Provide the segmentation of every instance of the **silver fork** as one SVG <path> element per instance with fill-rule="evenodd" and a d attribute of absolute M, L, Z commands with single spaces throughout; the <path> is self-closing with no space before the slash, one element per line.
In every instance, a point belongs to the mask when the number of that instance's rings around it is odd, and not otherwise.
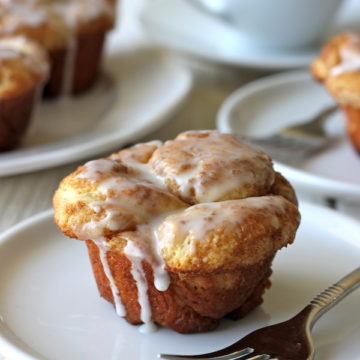
<path fill-rule="evenodd" d="M 324 128 L 324 124 L 328 117 L 338 109 L 337 105 L 332 105 L 323 109 L 309 120 L 300 124 L 285 128 L 274 134 L 269 136 L 263 137 L 244 136 L 238 135 L 240 139 L 252 145 L 259 147 L 271 155 L 273 159 L 288 163 L 296 163 L 304 160 L 309 156 L 331 144 L 334 139 L 328 136 Z"/>
<path fill-rule="evenodd" d="M 192 356 L 161 354 L 158 356 L 162 359 L 171 360 L 193 360 L 197 359 L 216 360 L 233 360 L 237 359 L 250 360 L 309 360 L 313 359 L 314 353 L 314 346 L 311 334 L 311 329 L 317 320 L 326 312 L 360 286 L 360 267 L 320 293 L 301 311 L 295 316 L 287 321 L 260 329 L 253 332 L 231 345 L 221 350 L 205 354 Z"/>

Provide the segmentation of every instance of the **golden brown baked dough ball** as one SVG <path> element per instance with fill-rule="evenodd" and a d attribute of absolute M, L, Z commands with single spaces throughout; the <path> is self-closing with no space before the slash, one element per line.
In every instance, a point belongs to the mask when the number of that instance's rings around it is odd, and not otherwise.
<path fill-rule="evenodd" d="M 89 162 L 63 180 L 54 197 L 55 221 L 64 234 L 77 239 L 85 240 L 100 294 L 115 305 L 116 312 L 132 324 L 149 324 L 153 322 L 183 333 L 213 330 L 223 316 L 239 319 L 262 302 L 262 296 L 269 283 L 272 261 L 277 251 L 293 242 L 300 219 L 295 192 L 287 180 L 274 170 L 269 156 L 242 143 L 232 136 L 213 131 L 192 131 L 181 134 L 174 140 L 163 143 L 156 141 L 136 145 L 112 155 L 108 158 Z"/>
<path fill-rule="evenodd" d="M 270 190 L 270 194 L 279 195 L 291 202 L 295 205 L 298 206 L 298 202 L 296 194 L 293 188 L 287 179 L 281 174 L 277 172 L 275 174 L 275 179 L 273 184 Z"/>
<path fill-rule="evenodd" d="M 297 220 L 298 212 L 295 206 L 281 196 L 262 196 L 236 200 L 230 200 L 213 203 L 197 204 L 164 219 L 158 229 L 158 235 L 162 256 L 170 270 L 182 272 L 202 271 L 209 272 L 232 270 L 239 266 L 246 266 L 255 264 L 260 262 L 265 258 L 271 257 L 279 249 L 291 242 L 298 224 Z"/>
<path fill-rule="evenodd" d="M 158 214 L 186 207 L 187 205 L 175 196 L 143 179 L 140 172 L 128 167 L 125 162 L 109 159 L 102 159 L 95 162 L 90 162 L 81 167 L 73 174 L 65 178 L 61 183 L 54 197 L 54 206 L 58 210 L 54 217 L 58 224 L 68 236 L 84 240 L 98 236 L 114 235 L 124 231 L 135 230 L 138 225 L 146 223 L 150 212 L 154 217 Z M 83 225 L 93 222 L 95 226 L 82 229 Z"/>
<path fill-rule="evenodd" d="M 210 131 L 190 131 L 181 134 L 173 140 L 167 142 L 154 153 L 149 163 L 153 170 L 175 194 L 184 200 L 192 204 L 203 202 L 208 202 L 243 198 L 251 196 L 258 196 L 267 194 L 274 180 L 274 174 L 271 158 L 263 152 L 251 147 L 228 134 L 221 134 Z"/>

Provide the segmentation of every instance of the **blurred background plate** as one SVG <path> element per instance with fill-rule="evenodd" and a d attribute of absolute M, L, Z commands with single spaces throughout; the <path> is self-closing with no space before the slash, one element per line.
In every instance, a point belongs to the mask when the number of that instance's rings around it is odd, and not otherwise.
<path fill-rule="evenodd" d="M 217 63 L 250 68 L 269 70 L 287 69 L 307 66 L 319 50 L 319 46 L 294 52 L 290 51 L 272 51 L 264 49 L 257 49 L 248 41 L 233 27 L 221 20 L 200 10 L 192 4 L 192 0 L 149 0 L 141 16 L 141 20 L 150 39 L 174 50 L 199 57 Z M 328 37 L 340 31 L 360 28 L 358 18 L 360 11 L 360 0 L 348 0 L 344 5 L 337 19 L 330 29 Z"/>
<path fill-rule="evenodd" d="M 248 84 L 234 92 L 223 104 L 218 114 L 217 125 L 220 131 L 241 135 L 260 136 L 269 135 L 286 126 L 309 118 L 334 102 L 321 84 L 316 83 L 307 71 L 295 71 L 266 77 Z M 275 162 L 275 168 L 286 176 L 291 182 L 299 193 L 310 195 L 313 200 L 320 197 L 355 203 L 360 207 L 360 159 L 351 146 L 344 132 L 344 120 L 340 111 L 328 119 L 327 130 L 340 138 L 334 145 L 298 164 L 288 164 Z"/>

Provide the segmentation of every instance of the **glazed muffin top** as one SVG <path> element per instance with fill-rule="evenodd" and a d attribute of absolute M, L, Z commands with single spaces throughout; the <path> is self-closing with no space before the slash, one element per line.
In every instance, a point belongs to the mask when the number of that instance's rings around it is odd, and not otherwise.
<path fill-rule="evenodd" d="M 184 272 L 193 271 L 219 271 L 256 263 L 273 255 L 277 250 L 293 241 L 299 218 L 295 193 L 289 183 L 273 169 L 271 158 L 263 152 L 246 145 L 230 135 L 212 131 L 190 131 L 181 134 L 173 140 L 162 143 L 158 141 L 137 145 L 114 154 L 108 158 L 89 162 L 62 181 L 54 197 L 55 220 L 60 229 L 68 236 L 84 240 L 89 239 L 130 256 L 138 254 L 151 263 L 165 261 L 168 270 Z"/>
<path fill-rule="evenodd" d="M 38 43 L 49 51 L 54 51 L 60 49 L 66 48 L 70 38 L 71 33 L 68 26 L 61 16 L 46 8 L 37 6 L 34 1 L 17 0 L 13 1 L 0 0 L 3 13 L 0 19 L 0 36 L 24 36 L 29 39 Z"/>
<path fill-rule="evenodd" d="M 313 62 L 311 66 L 311 71 L 315 79 L 324 83 L 328 90 L 337 101 L 343 104 L 350 105 L 356 107 L 360 107 L 360 33 L 347 32 L 337 35 L 324 45 L 318 57 Z"/>
<path fill-rule="evenodd" d="M 42 48 L 35 43 L 19 36 L 17 37 L 6 37 L 0 39 L 0 98 L 4 99 L 13 97 L 36 86 L 41 82 L 45 81 L 48 75 L 49 67 L 47 56 Z"/>

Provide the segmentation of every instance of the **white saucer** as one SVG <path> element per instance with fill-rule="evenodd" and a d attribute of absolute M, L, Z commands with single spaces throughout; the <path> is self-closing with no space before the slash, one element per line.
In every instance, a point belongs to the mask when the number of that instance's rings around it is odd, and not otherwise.
<path fill-rule="evenodd" d="M 214 332 L 201 334 L 181 335 L 166 329 L 150 334 L 141 334 L 138 329 L 117 316 L 112 306 L 99 297 L 86 252 L 85 244 L 80 241 L 63 237 L 53 223 L 51 211 L 45 212 L 22 223 L 0 236 L 0 353 L 10 359 L 25 360 L 73 360 L 86 359 L 97 360 L 112 359 L 155 360 L 159 352 L 192 354 L 211 351 L 228 345 L 255 328 L 287 319 L 301 309 L 311 298 L 359 265 L 360 249 L 360 223 L 328 209 L 305 203 L 301 206 L 302 222 L 294 244 L 282 250 L 276 257 L 273 268 L 272 287 L 266 294 L 264 304 L 245 318 L 237 322 L 226 321 Z M 358 355 L 358 341 L 360 334 L 358 311 L 360 296 L 359 290 L 338 305 L 319 321 L 313 331 L 319 360 L 355 359 Z"/>
<path fill-rule="evenodd" d="M 201 57 L 208 60 L 223 64 L 272 70 L 293 68 L 307 66 L 320 49 L 317 47 L 301 50 L 296 52 L 286 51 L 281 52 L 262 49 L 257 49 L 238 32 L 229 25 L 213 16 L 207 14 L 191 5 L 191 0 L 150 0 L 143 12 L 141 19 L 147 35 L 156 42 L 176 50 Z M 350 0 L 343 9 L 337 21 L 330 30 L 329 35 L 344 29 L 353 29 L 355 25 L 359 28 L 357 17 L 360 10 L 359 0 Z"/>
<path fill-rule="evenodd" d="M 270 76 L 253 82 L 235 91 L 222 105 L 218 114 L 217 125 L 220 131 L 244 135 L 265 135 L 273 133 L 285 126 L 303 119 L 307 119 L 333 102 L 323 86 L 315 82 L 306 71 L 296 71 Z M 353 149 L 344 133 L 342 113 L 338 112 L 329 121 L 329 131 L 337 132 L 341 140 L 333 146 L 299 164 L 291 165 L 275 162 L 276 169 L 284 174 L 296 188 L 319 196 L 360 203 L 360 158 Z"/>
<path fill-rule="evenodd" d="M 90 157 L 107 152 L 118 149 L 122 146 L 132 142 L 155 130 L 168 120 L 169 116 L 181 103 L 190 90 L 192 83 L 192 76 L 189 70 L 179 64 L 159 49 L 139 49 L 113 53 L 108 58 L 104 67 L 108 74 L 96 87 L 84 96 L 60 103 L 42 103 L 22 147 L 12 151 L 0 154 L 0 176 L 12 175 L 56 166 Z"/>

